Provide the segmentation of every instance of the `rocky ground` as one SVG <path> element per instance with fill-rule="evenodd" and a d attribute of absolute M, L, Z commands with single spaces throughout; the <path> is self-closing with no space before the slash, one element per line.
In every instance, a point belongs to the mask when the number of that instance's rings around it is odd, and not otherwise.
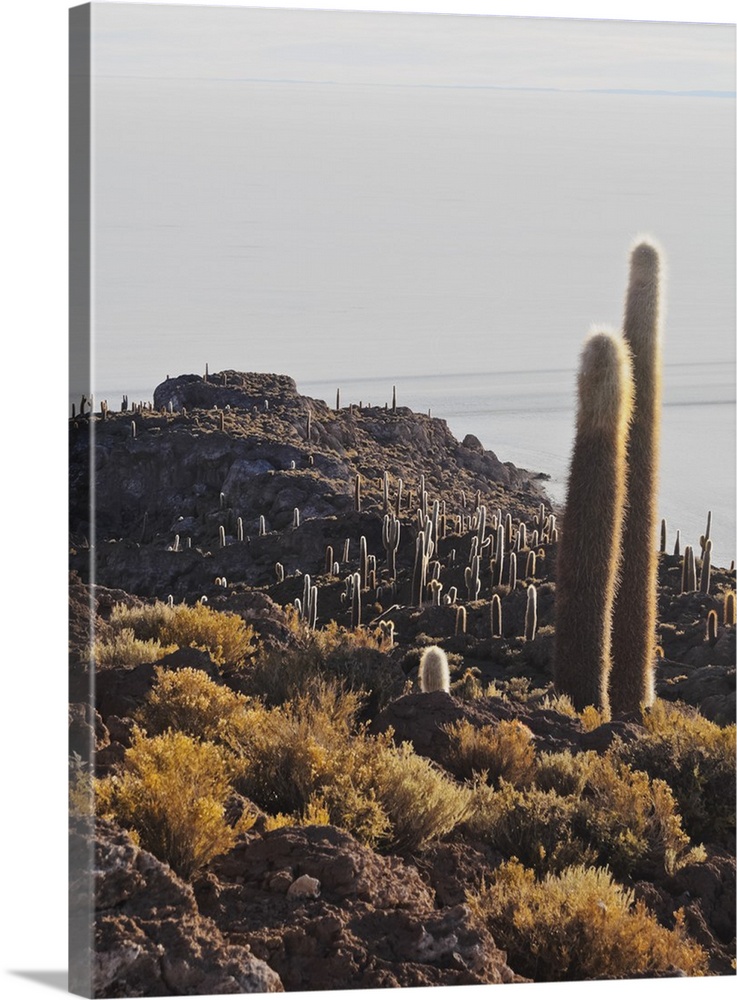
<path fill-rule="evenodd" d="M 94 705 L 89 700 L 89 613 L 97 640 L 110 636 L 113 606 L 140 607 L 156 599 L 233 612 L 256 629 L 260 656 L 285 654 L 295 643 L 293 607 L 317 587 L 316 629 L 329 623 L 384 630 L 385 643 L 366 653 L 363 720 L 375 734 L 388 732 L 456 779 L 446 726 L 463 720 L 480 729 L 516 718 L 531 732 L 536 752 L 605 753 L 615 741 L 637 740 L 644 731 L 639 718 L 625 718 L 591 726 L 554 706 L 552 684 L 557 527 L 541 476 L 500 461 L 471 436 L 458 443 L 443 421 L 394 405 L 347 404 L 338 410 L 298 394 L 289 377 L 228 372 L 168 379 L 156 388 L 152 407 L 78 414 L 71 421 L 70 747 L 84 759 L 95 756 L 97 776 L 116 775 L 131 744 L 135 716 L 156 681 L 156 663 L 121 663 L 97 672 Z M 343 829 L 320 824 L 269 829 L 258 823 L 187 883 L 110 820 L 78 819 L 73 828 L 81 891 L 94 870 L 96 904 L 94 981 L 97 995 L 125 996 L 507 982 L 524 980 L 465 901 L 504 856 L 459 827 L 452 834 L 402 858 L 368 848 Z M 662 552 L 659 564 L 658 695 L 725 727 L 735 718 L 735 626 L 724 624 L 725 594 L 735 587 L 734 569 L 712 568 L 708 592 L 681 592 L 681 557 Z M 711 974 L 734 972 L 734 833 L 667 878 L 632 881 L 635 892 L 668 927 L 683 908 L 689 933 L 708 951 Z M 157 662 L 171 671 L 193 666 L 221 685 L 251 694 L 260 677 L 258 661 L 233 674 L 202 648 L 169 652 Z M 480 504 L 490 513 L 486 534 L 512 523 L 504 570 L 481 558 L 477 585 L 467 572 L 475 550 Z M 442 586 L 417 600 L 414 580 L 418 536 L 436 500 L 438 545 L 430 558 Z M 451 692 L 417 693 L 419 650 L 432 642 L 443 645 L 451 664 Z M 395 514 L 402 526 L 392 575 L 382 534 L 386 514 Z M 524 636 L 529 585 L 537 588 L 537 630 Z M 96 521 L 93 535 L 88 506 L 91 467 L 95 485 Z M 502 628 L 492 629 L 491 595 L 500 596 Z M 346 580 L 360 573 L 360 610 Z M 706 635 L 709 611 L 718 613 L 716 634 Z M 515 552 L 516 578 L 509 579 L 509 552 Z M 90 561 L 94 562 L 97 586 L 90 588 Z"/>

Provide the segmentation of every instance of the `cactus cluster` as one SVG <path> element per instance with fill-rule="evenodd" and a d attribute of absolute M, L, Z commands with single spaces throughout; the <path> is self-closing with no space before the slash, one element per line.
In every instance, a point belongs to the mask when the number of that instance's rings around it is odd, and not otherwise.
<path fill-rule="evenodd" d="M 579 371 L 578 414 L 562 534 L 557 561 L 555 679 L 557 691 L 568 695 L 579 710 L 591 704 L 606 714 L 636 712 L 654 699 L 654 672 L 657 552 L 655 542 L 661 384 L 660 337 L 660 253 L 650 241 L 640 241 L 632 250 L 622 337 L 607 331 L 596 331 L 584 346 Z M 661 525 L 661 548 L 665 546 L 666 525 Z"/>

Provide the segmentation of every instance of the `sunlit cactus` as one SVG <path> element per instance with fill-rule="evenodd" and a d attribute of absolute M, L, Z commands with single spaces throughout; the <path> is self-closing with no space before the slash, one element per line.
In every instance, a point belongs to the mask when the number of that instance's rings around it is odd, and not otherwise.
<path fill-rule="evenodd" d="M 612 711 L 616 713 L 639 712 L 641 705 L 650 706 L 654 699 L 654 650 L 656 645 L 657 577 L 656 525 L 661 403 L 661 253 L 650 240 L 641 240 L 630 255 L 629 282 L 622 333 L 631 353 L 635 397 L 627 449 L 627 510 L 622 536 L 621 586 L 615 600 L 612 633 L 612 668 L 609 693 Z"/>
<path fill-rule="evenodd" d="M 569 696 L 578 711 L 591 704 L 606 714 L 609 708 L 608 684 L 611 667 L 611 623 L 617 577 L 625 491 L 625 457 L 633 391 L 630 360 L 624 341 L 610 333 L 602 330 L 589 337 L 582 352 L 578 377 L 578 404 L 576 432 L 570 468 L 567 497 L 557 561 L 556 596 L 556 632 L 554 666 L 556 691 Z"/>

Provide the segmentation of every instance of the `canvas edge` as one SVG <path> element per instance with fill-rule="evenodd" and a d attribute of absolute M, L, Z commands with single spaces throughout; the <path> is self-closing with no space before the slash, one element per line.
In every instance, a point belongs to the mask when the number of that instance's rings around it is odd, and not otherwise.
<path fill-rule="evenodd" d="M 69 342 L 69 391 L 71 400 L 91 393 L 91 185 L 91 36 L 92 6 L 87 3 L 70 9 L 68 13 L 69 71 Z M 92 836 L 79 836 L 72 826 L 70 813 L 68 862 L 69 866 L 69 993 L 92 997 L 93 912 L 94 908 L 94 840 Z M 92 772 L 94 753 L 93 730 L 88 726 L 90 738 L 85 741 L 82 764 L 85 770 Z M 88 687 L 85 700 L 91 710 L 93 703 L 93 676 L 88 672 Z M 94 580 L 93 563 L 94 545 L 91 537 L 88 555 L 91 584 Z M 87 625 L 90 647 L 92 643 L 93 617 L 91 606 Z M 93 525 L 93 494 L 90 486 L 88 497 L 90 515 L 89 524 Z M 93 437 L 91 432 L 87 462 L 91 461 Z M 92 483 L 88 465 L 87 483 Z M 73 678 L 69 675 L 70 695 Z"/>

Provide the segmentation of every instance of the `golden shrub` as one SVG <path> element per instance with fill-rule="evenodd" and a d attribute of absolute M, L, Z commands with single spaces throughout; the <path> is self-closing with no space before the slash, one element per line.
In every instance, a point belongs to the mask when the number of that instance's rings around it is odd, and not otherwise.
<path fill-rule="evenodd" d="M 587 762 L 586 780 L 580 810 L 588 836 L 598 849 L 600 863 L 606 863 L 620 876 L 647 877 L 671 874 L 682 864 L 690 849 L 690 841 L 683 829 L 672 792 L 666 783 L 610 758 L 593 755 Z"/>
<path fill-rule="evenodd" d="M 735 828 L 735 725 L 721 727 L 709 721 L 693 710 L 684 710 L 658 699 L 642 718 L 647 731 L 646 736 L 626 744 L 614 745 L 612 755 L 630 765 L 666 782 L 674 797 L 686 831 L 694 841 L 717 842 L 727 846 L 733 843 Z"/>
<path fill-rule="evenodd" d="M 184 732 L 200 739 L 225 742 L 231 741 L 245 723 L 244 715 L 251 705 L 251 700 L 212 680 L 202 671 L 187 667 L 173 672 L 157 666 L 155 684 L 149 692 L 137 716 L 138 720 L 150 736 L 161 733 L 168 729 Z"/>
<path fill-rule="evenodd" d="M 141 846 L 168 864 L 183 878 L 189 878 L 213 857 L 230 849 L 239 834 L 253 824 L 256 816 L 245 813 L 235 826 L 231 827 L 225 819 L 225 801 L 232 790 L 233 762 L 225 750 L 211 743 L 198 741 L 185 733 L 171 731 L 149 738 L 136 729 L 130 749 L 126 751 L 122 774 L 98 780 L 96 786 L 98 814 L 108 815 L 136 834 Z"/>
<path fill-rule="evenodd" d="M 445 777 L 434 765 L 413 753 L 409 747 L 394 747 L 390 734 L 371 736 L 354 722 L 361 698 L 356 693 L 325 682 L 286 705 L 247 711 L 240 725 L 238 741 L 245 763 L 237 788 L 273 817 L 288 817 L 291 822 L 314 822 L 315 815 L 345 829 L 367 845 L 402 850 L 415 850 L 451 829 L 465 813 L 470 794 Z"/>
<path fill-rule="evenodd" d="M 497 784 L 502 780 L 521 788 L 532 783 L 536 768 L 533 736 L 528 727 L 514 720 L 510 721 L 503 720 L 495 725 L 477 727 L 464 720 L 447 726 L 445 730 L 450 739 L 449 760 L 452 770 L 461 777 L 470 778 L 476 773 L 485 772 L 490 782 Z"/>
<path fill-rule="evenodd" d="M 577 754 L 573 754 L 569 751 L 543 752 L 538 756 L 535 783 L 537 787 L 544 791 L 553 790 L 563 796 L 579 796 L 586 785 L 587 777 L 592 761 L 597 755 L 592 751 Z"/>
<path fill-rule="evenodd" d="M 125 666 L 137 666 L 144 663 L 152 663 L 173 650 L 175 646 L 166 646 L 153 639 L 143 640 L 136 637 L 132 629 L 124 628 L 106 640 L 98 640 L 93 643 L 92 650 L 92 658 L 97 669 L 107 669 Z"/>
<path fill-rule="evenodd" d="M 110 626 L 117 632 L 127 629 L 131 629 L 139 640 L 159 640 L 163 626 L 173 618 L 175 613 L 174 608 L 163 602 L 158 600 L 151 604 L 131 608 L 121 603 L 114 605 L 110 618 Z"/>
<path fill-rule="evenodd" d="M 448 833 L 465 818 L 470 809 L 471 797 L 469 790 L 452 782 L 431 762 L 413 752 L 409 743 L 396 748 L 385 743 L 375 756 L 371 785 L 376 797 L 390 819 L 391 831 L 384 839 L 385 846 L 398 851 L 420 851 L 432 841 Z"/>
<path fill-rule="evenodd" d="M 561 869 L 578 861 L 593 864 L 596 859 L 596 851 L 580 834 L 577 798 L 560 796 L 553 790 L 544 791 L 537 788 L 519 789 L 502 780 L 498 789 L 493 789 L 481 781 L 474 787 L 470 813 L 464 825 L 472 836 L 484 841 L 508 857 L 514 856 L 540 874 Z"/>
<path fill-rule="evenodd" d="M 202 603 L 194 606 L 177 605 L 172 616 L 163 622 L 160 633 L 160 642 L 181 647 L 191 646 L 207 651 L 217 665 L 233 668 L 240 668 L 256 650 L 254 629 L 239 616 L 228 612 L 220 612 L 209 608 Z"/>
<path fill-rule="evenodd" d="M 331 622 L 322 629 L 310 630 L 299 620 L 291 626 L 298 642 L 289 649 L 265 652 L 257 658 L 249 677 L 249 692 L 263 697 L 268 704 L 280 704 L 295 698 L 316 683 L 334 683 L 355 691 L 370 691 L 379 707 L 400 694 L 404 677 L 379 647 L 379 639 L 370 629 L 347 630 Z"/>
<path fill-rule="evenodd" d="M 635 903 L 633 894 L 616 883 L 607 869 L 572 866 L 557 875 L 548 875 L 538 882 L 533 872 L 513 860 L 499 867 L 479 893 L 468 898 L 471 908 L 489 927 L 498 946 L 506 950 L 510 965 L 522 974 L 537 981 L 616 978 L 681 971 L 688 976 L 704 975 L 707 970 L 707 958 L 702 948 L 687 937 L 680 914 L 672 931 L 661 926 L 641 901 Z"/>

